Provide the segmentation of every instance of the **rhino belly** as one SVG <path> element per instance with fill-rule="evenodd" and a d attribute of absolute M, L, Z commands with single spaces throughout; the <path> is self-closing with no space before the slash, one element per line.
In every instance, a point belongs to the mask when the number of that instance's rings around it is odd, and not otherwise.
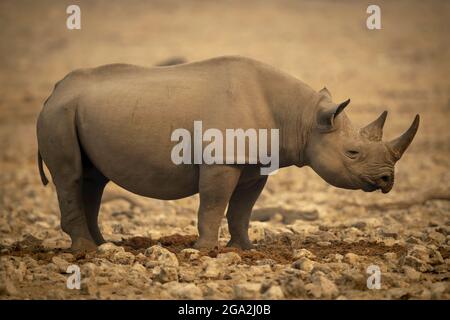
<path fill-rule="evenodd" d="M 174 164 L 171 158 L 171 150 L 176 143 L 170 140 L 171 135 L 176 119 L 161 119 L 165 116 L 148 112 L 140 112 L 124 106 L 113 110 L 112 106 L 105 107 L 98 105 L 89 107 L 89 111 L 79 112 L 77 119 L 77 128 L 81 147 L 94 165 L 110 180 L 129 191 L 141 195 L 153 198 L 166 200 L 183 198 L 198 193 L 198 166 L 193 164 Z"/>

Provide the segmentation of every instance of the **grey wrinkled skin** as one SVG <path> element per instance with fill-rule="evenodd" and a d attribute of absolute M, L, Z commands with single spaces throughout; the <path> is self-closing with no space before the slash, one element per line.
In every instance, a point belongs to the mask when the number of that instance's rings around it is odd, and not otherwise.
<path fill-rule="evenodd" d="M 173 129 L 184 128 L 193 133 L 193 121 L 202 120 L 203 128 L 232 129 L 279 129 L 280 138 L 279 153 L 280 167 L 308 165 L 329 183 L 337 187 L 370 191 L 380 189 L 386 193 L 392 188 L 394 180 L 394 166 L 411 142 L 417 130 L 419 121 L 418 115 L 410 128 L 399 138 L 387 143 L 380 141 L 386 113 L 363 129 L 355 130 L 343 111 L 350 101 L 337 104 L 332 102 L 330 93 L 325 88 L 317 92 L 302 82 L 272 67 L 251 59 L 231 56 L 178 65 L 148 68 L 122 64 L 111 65 L 73 71 L 55 85 L 55 89 L 44 105 L 37 122 L 38 162 L 43 184 L 48 182 L 43 172 L 42 160 L 47 165 L 56 188 L 61 214 L 61 227 L 71 238 L 73 251 L 91 250 L 104 241 L 98 226 L 97 219 L 103 190 L 109 180 L 136 194 L 159 199 L 178 199 L 199 193 L 198 229 L 199 237 L 195 248 L 211 248 L 217 246 L 219 226 L 225 210 L 231 236 L 228 245 L 245 249 L 253 247 L 248 236 L 249 219 L 253 207 L 268 178 L 260 174 L 260 164 L 222 165 L 175 165 L 170 157 L 174 144 L 170 139 Z"/>

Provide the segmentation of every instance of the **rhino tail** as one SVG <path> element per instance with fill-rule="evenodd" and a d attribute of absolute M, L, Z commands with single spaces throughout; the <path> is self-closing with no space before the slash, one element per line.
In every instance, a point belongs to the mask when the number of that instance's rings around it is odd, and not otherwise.
<path fill-rule="evenodd" d="M 45 174 L 43 166 L 43 162 L 42 157 L 38 149 L 38 166 L 41 179 L 42 182 L 44 186 L 47 185 L 49 181 L 48 180 Z"/>

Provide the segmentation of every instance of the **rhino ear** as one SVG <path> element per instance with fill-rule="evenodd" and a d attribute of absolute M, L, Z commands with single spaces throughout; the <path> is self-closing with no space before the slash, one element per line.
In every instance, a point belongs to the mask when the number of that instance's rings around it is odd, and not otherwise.
<path fill-rule="evenodd" d="M 350 102 L 350 99 L 347 100 L 337 105 L 327 109 L 322 109 L 318 112 L 317 119 L 317 123 L 318 127 L 321 131 L 325 131 L 325 132 L 334 130 L 335 126 L 334 127 L 334 122 L 335 118 L 339 115 Z"/>
<path fill-rule="evenodd" d="M 332 100 L 332 96 L 330 91 L 325 87 L 323 88 L 318 92 L 325 96 L 331 100 Z"/>
<path fill-rule="evenodd" d="M 387 111 L 384 111 L 378 118 L 365 127 L 360 130 L 361 135 L 372 141 L 381 141 L 383 133 L 383 128 L 387 115 Z"/>

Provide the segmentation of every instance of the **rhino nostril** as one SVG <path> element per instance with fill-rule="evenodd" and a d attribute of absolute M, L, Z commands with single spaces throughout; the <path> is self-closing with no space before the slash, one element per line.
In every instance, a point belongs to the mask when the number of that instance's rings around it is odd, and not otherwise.
<path fill-rule="evenodd" d="M 382 175 L 384 176 L 380 176 L 382 177 L 380 178 L 383 183 L 389 183 L 391 178 L 389 175 Z"/>

